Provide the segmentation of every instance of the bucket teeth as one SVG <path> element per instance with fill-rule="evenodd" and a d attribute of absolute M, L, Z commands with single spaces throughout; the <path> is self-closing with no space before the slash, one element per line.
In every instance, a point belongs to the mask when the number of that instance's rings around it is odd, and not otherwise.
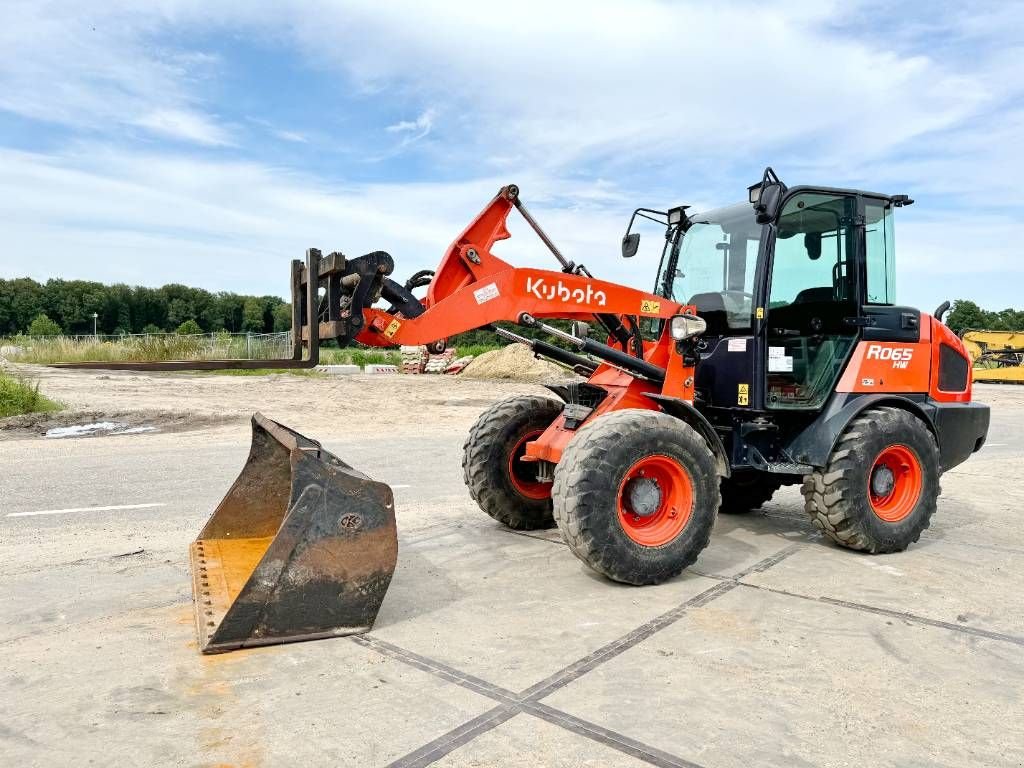
<path fill-rule="evenodd" d="M 202 653 L 216 653 L 244 647 L 361 633 L 371 629 L 393 574 L 397 557 L 397 536 L 391 487 L 374 481 L 323 449 L 319 444 L 257 413 L 252 418 L 252 445 L 246 465 L 190 549 L 199 646 Z"/>

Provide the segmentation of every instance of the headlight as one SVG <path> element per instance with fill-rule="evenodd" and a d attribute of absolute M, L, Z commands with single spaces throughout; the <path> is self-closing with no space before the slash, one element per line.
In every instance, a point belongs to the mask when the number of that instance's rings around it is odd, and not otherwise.
<path fill-rule="evenodd" d="M 688 339 L 706 332 L 706 321 L 698 316 L 685 314 L 673 316 L 670 321 L 670 334 L 672 338 L 678 341 Z"/>

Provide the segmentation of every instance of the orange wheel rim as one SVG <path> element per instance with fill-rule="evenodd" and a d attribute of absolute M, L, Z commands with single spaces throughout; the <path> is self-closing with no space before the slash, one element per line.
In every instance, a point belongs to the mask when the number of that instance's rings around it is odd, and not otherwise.
<path fill-rule="evenodd" d="M 882 450 L 874 462 L 868 475 L 868 492 L 870 504 L 875 515 L 883 521 L 891 523 L 902 521 L 913 511 L 921 495 L 923 484 L 923 471 L 920 461 L 911 449 L 903 445 L 893 445 Z"/>
<path fill-rule="evenodd" d="M 681 533 L 691 518 L 693 506 L 693 484 L 689 473 L 676 459 L 663 455 L 652 455 L 635 462 L 627 471 L 619 487 L 616 499 L 619 523 L 628 537 L 639 545 L 650 547 L 658 547 L 669 543 Z"/>
<path fill-rule="evenodd" d="M 527 498 L 538 500 L 550 498 L 551 494 L 551 483 L 538 482 L 537 478 L 537 462 L 526 462 L 522 461 L 528 442 L 535 440 L 542 434 L 544 430 L 534 430 L 526 434 L 517 442 L 509 453 L 508 464 L 508 476 L 513 487 L 519 494 Z"/>

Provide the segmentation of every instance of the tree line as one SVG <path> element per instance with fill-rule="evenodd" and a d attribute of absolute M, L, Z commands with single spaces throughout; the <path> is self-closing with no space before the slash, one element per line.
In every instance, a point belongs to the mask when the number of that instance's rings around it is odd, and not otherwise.
<path fill-rule="evenodd" d="M 962 334 L 965 330 L 976 329 L 1012 331 L 1019 331 L 1024 330 L 1024 311 L 1010 308 L 998 311 L 985 310 L 973 301 L 959 299 L 954 302 L 953 308 L 945 318 L 946 324 L 958 334 Z"/>
<path fill-rule="evenodd" d="M 290 330 L 291 324 L 291 306 L 277 296 L 255 296 L 224 292 L 213 292 L 177 284 L 153 288 L 75 280 L 51 279 L 43 283 L 28 278 L 0 279 L 0 336 L 11 336 L 32 331 L 33 335 L 72 334 L 91 334 L 93 330 L 93 313 L 97 313 L 96 330 L 102 334 L 181 332 L 197 333 L 223 331 L 265 333 Z M 996 330 L 1024 330 L 1024 311 L 1009 309 L 988 312 L 971 300 L 957 299 L 945 319 L 948 326 L 958 333 L 973 328 Z M 459 343 L 496 343 L 494 332 L 482 330 L 460 334 Z M 515 328 L 517 332 L 530 337 L 538 335 L 530 329 Z"/>
<path fill-rule="evenodd" d="M 28 277 L 8 280 L 0 278 L 0 337 L 29 332 L 32 325 L 36 334 L 92 334 L 94 329 L 93 312 L 96 316 L 96 331 L 101 334 L 176 332 L 249 332 L 264 333 L 291 329 L 291 306 L 276 296 L 253 296 L 224 292 L 211 292 L 178 284 L 152 288 L 76 280 L 51 279 L 42 284 Z"/>

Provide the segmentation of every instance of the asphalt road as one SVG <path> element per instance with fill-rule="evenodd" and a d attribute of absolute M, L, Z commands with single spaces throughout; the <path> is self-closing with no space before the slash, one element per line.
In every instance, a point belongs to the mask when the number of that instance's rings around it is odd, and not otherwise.
<path fill-rule="evenodd" d="M 720 519 L 710 546 L 687 574 L 659 587 L 636 589 L 608 583 L 579 564 L 552 530 L 526 536 L 501 529 L 475 509 L 461 482 L 461 438 L 451 433 L 424 438 L 422 425 L 410 424 L 407 437 L 352 436 L 324 441 L 328 450 L 395 489 L 400 539 L 399 567 L 375 629 L 361 640 L 335 639 L 203 657 L 195 649 L 186 547 L 236 475 L 249 448 L 242 434 L 219 431 L 0 442 L 0 650 L 0 756 L 10 765 L 379 765 L 732 766 L 765 765 L 1020 766 L 1024 761 L 1024 535 L 1018 513 L 1024 501 L 1023 405 L 1005 397 L 997 403 L 989 444 L 983 453 L 944 477 L 939 511 L 920 543 L 904 553 L 876 558 L 840 550 L 821 540 L 804 519 L 797 491 L 785 488 L 760 514 Z"/>

